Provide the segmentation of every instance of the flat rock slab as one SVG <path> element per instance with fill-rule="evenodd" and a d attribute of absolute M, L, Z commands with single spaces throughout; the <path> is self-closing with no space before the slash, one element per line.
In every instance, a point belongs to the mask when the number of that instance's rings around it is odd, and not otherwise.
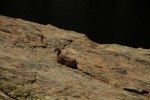
<path fill-rule="evenodd" d="M 4 16 L 0 16 L 0 82 L 0 99 L 5 100 L 19 100 L 17 99 L 26 100 L 91 100 L 148 100 L 150 97 L 149 93 L 150 91 L 150 49 L 134 48 L 119 45 L 115 44 L 99 44 L 94 42 L 90 40 L 83 34 L 72 31 L 63 30 L 58 28 L 51 25 L 42 25 L 20 19 L 17 19 Z M 61 48 L 62 54 L 76 60 L 78 69 L 73 69 L 59 63 L 57 63 L 57 55 L 53 52 L 57 48 Z"/>

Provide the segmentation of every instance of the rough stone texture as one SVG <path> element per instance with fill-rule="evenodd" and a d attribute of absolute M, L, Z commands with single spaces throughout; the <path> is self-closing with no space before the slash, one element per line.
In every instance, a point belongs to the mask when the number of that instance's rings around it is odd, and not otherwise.
<path fill-rule="evenodd" d="M 150 49 L 134 48 L 119 45 L 115 44 L 100 44 L 93 42 L 87 38 L 84 34 L 80 34 L 73 31 L 68 31 L 61 29 L 59 29 L 51 25 L 42 25 L 35 23 L 18 19 L 11 18 L 3 16 L 0 16 L 0 99 L 5 100 L 71 100 L 146 100 L 150 99 L 149 90 L 150 92 Z M 62 48 L 62 53 L 67 56 L 71 58 L 76 59 L 78 63 L 78 69 L 73 69 L 57 63 L 56 59 L 56 53 L 53 52 L 56 47 Z"/>

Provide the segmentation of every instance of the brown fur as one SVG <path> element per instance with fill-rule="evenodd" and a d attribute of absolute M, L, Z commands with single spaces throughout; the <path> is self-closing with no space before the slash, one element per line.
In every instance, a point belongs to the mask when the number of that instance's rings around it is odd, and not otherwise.
<path fill-rule="evenodd" d="M 61 55 L 61 50 L 58 48 L 57 48 L 53 51 L 56 52 L 57 50 L 57 63 L 61 63 L 59 64 L 66 65 L 68 67 L 75 69 L 77 69 L 77 64 L 76 60 L 73 59 L 66 56 L 62 54 Z"/>

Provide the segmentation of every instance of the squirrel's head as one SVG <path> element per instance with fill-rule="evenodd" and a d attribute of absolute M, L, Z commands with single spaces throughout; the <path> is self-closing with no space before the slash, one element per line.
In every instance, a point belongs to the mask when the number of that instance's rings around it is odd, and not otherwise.
<path fill-rule="evenodd" d="M 61 52 L 60 48 L 57 48 L 53 51 L 56 52 L 57 51 L 58 52 L 57 55 L 60 55 L 61 53 Z"/>

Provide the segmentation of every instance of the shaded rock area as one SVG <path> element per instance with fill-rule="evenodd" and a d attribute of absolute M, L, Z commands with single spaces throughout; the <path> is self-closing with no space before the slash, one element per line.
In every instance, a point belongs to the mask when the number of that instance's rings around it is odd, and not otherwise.
<path fill-rule="evenodd" d="M 60 29 L 51 25 L 42 25 L 35 23 L 18 19 L 11 18 L 3 16 L 0 16 L 0 99 L 3 100 L 149 100 L 150 98 L 150 49 L 134 48 L 119 45 L 115 44 L 99 44 L 94 42 L 90 40 L 83 34 L 77 33 L 77 32 Z M 64 65 L 57 63 L 57 54 L 53 51 L 57 48 L 61 48 L 62 53 L 67 56 L 77 61 L 77 69 L 73 69 Z"/>

